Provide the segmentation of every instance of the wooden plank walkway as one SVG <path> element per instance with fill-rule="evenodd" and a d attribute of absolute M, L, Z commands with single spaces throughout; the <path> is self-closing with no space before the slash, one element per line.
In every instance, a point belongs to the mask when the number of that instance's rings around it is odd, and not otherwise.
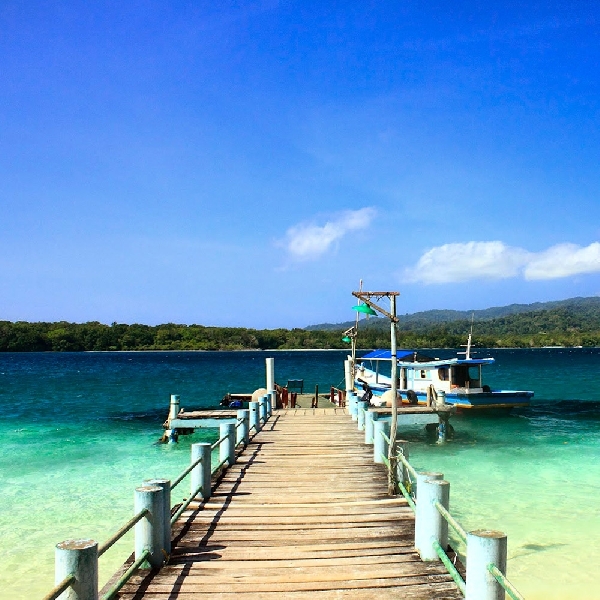
<path fill-rule="evenodd" d="M 190 600 L 252 600 L 276 598 L 344 600 L 348 599 L 381 600 L 387 598 L 452 600 L 463 598 L 441 563 L 423 563 L 413 549 L 414 517 L 405 500 L 387 496 L 387 471 L 380 465 L 373 464 L 373 448 L 364 444 L 364 437 L 343 408 L 277 410 L 260 433 L 256 435 L 233 467 L 227 470 L 213 488 L 213 496 L 205 503 L 193 504 L 174 526 L 174 547 L 169 563 L 158 572 L 135 575 L 118 596 L 123 599 Z"/>

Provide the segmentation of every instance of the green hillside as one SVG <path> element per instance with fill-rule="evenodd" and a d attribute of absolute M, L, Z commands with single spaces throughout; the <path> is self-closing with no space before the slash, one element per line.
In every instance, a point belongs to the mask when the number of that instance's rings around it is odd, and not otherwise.
<path fill-rule="evenodd" d="M 341 340 L 343 331 L 355 323 L 351 322 L 292 329 L 259 330 L 246 328 L 210 327 L 169 323 L 155 326 L 139 324 L 118 324 L 106 325 L 98 322 L 78 323 L 14 322 L 0 321 L 0 352 L 15 351 L 89 351 L 122 350 L 214 350 L 273 349 L 340 349 L 349 347 Z M 397 328 L 398 346 L 407 348 L 457 347 L 465 343 L 473 313 L 474 344 L 481 347 L 600 346 L 600 298 L 592 297 L 545 303 L 499 307 L 476 311 L 435 310 L 401 316 Z M 390 321 L 384 318 L 360 320 L 358 342 L 360 348 L 388 347 Z"/>

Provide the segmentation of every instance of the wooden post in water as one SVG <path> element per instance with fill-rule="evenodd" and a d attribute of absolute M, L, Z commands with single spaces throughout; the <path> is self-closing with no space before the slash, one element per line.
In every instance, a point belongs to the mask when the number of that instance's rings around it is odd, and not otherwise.
<path fill-rule="evenodd" d="M 143 482 L 143 486 L 154 486 L 158 487 L 162 490 L 164 514 L 162 522 L 163 528 L 163 548 L 166 554 L 170 556 L 171 550 L 171 512 L 171 484 L 170 480 L 164 479 L 150 479 Z"/>
<path fill-rule="evenodd" d="M 245 409 L 238 409 L 237 414 L 237 419 L 243 421 L 237 429 L 236 445 L 243 443 L 245 447 L 249 442 L 249 410 Z"/>
<path fill-rule="evenodd" d="M 211 444 L 207 443 L 196 443 L 191 445 L 191 462 L 193 463 L 202 458 L 201 462 L 191 470 L 191 494 L 194 494 L 199 487 L 200 489 L 200 494 L 204 500 L 211 496 Z"/>
<path fill-rule="evenodd" d="M 220 438 L 226 438 L 219 446 L 220 454 L 220 463 L 227 461 L 229 467 L 236 462 L 235 449 L 235 425 L 232 423 L 222 423 L 220 426 Z"/>
<path fill-rule="evenodd" d="M 432 540 L 436 540 L 445 551 L 448 545 L 448 524 L 435 506 L 435 502 L 439 502 L 447 511 L 449 507 L 449 498 L 450 486 L 449 482 L 442 480 L 425 479 L 418 483 L 418 500 L 416 504 L 415 521 L 415 547 L 423 561 L 440 560 L 432 544 Z"/>
<path fill-rule="evenodd" d="M 72 574 L 75 576 L 75 581 L 59 598 L 66 600 L 97 600 L 98 596 L 98 543 L 91 539 L 69 539 L 57 544 L 55 548 L 55 584 L 59 584 L 68 576 Z"/>
<path fill-rule="evenodd" d="M 164 527 L 162 521 L 164 517 L 163 493 L 159 486 L 143 486 L 135 489 L 135 514 L 146 508 L 150 512 L 135 524 L 135 558 L 139 559 L 147 549 L 150 553 L 146 561 L 151 568 L 161 567 L 165 558 L 162 552 L 164 537 Z"/>
<path fill-rule="evenodd" d="M 505 600 L 505 591 L 488 570 L 488 564 L 494 564 L 505 576 L 507 559 L 507 536 L 503 532 L 490 530 L 476 530 L 467 534 L 467 559 L 465 600 Z"/>

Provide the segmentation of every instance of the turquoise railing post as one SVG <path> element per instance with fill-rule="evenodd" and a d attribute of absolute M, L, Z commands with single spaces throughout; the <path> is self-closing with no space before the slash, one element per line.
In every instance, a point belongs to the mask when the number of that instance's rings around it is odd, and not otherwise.
<path fill-rule="evenodd" d="M 200 463 L 193 468 L 191 472 L 191 494 L 195 494 L 199 488 L 202 498 L 206 499 L 210 497 L 211 493 L 211 444 L 207 443 L 197 443 L 191 445 L 191 460 L 192 464 L 201 458 Z"/>
<path fill-rule="evenodd" d="M 237 429 L 236 445 L 243 443 L 245 447 L 249 442 L 249 410 L 245 409 L 239 409 L 237 412 L 237 418 L 242 421 L 240 425 Z"/>
<path fill-rule="evenodd" d="M 219 425 L 220 431 L 220 437 L 225 438 L 219 447 L 220 464 L 227 460 L 228 466 L 230 466 L 236 462 L 235 449 L 235 424 L 231 423 L 225 423 Z"/>
<path fill-rule="evenodd" d="M 268 420 L 271 416 L 272 412 L 271 403 L 271 395 L 270 393 L 265 396 L 266 412 L 266 419 Z"/>
<path fill-rule="evenodd" d="M 365 401 L 358 401 L 357 406 L 357 426 L 360 431 L 364 430 L 365 426 L 365 413 L 368 409 L 369 403 Z"/>
<path fill-rule="evenodd" d="M 433 480 L 440 481 L 444 479 L 444 474 L 439 472 L 421 471 L 416 472 L 416 484 L 415 497 L 418 498 L 419 490 L 420 486 L 422 486 L 424 481 L 428 479 Z"/>
<path fill-rule="evenodd" d="M 143 482 L 143 486 L 155 486 L 161 488 L 163 497 L 163 506 L 164 510 L 163 523 L 163 548 L 166 554 L 170 556 L 171 550 L 171 539 L 172 535 L 170 519 L 171 517 L 171 481 L 167 479 L 150 479 Z"/>
<path fill-rule="evenodd" d="M 445 551 L 448 546 L 448 523 L 438 510 L 435 502 L 439 502 L 447 511 L 449 507 L 450 484 L 446 481 L 442 480 L 425 479 L 418 483 L 418 498 L 415 515 L 415 547 L 423 561 L 431 561 L 440 559 L 432 543 L 434 539 Z"/>
<path fill-rule="evenodd" d="M 358 399 L 357 395 L 353 392 L 349 392 L 347 395 L 347 402 L 349 410 L 352 420 L 356 421 L 358 419 L 357 412 L 357 405 Z"/>
<path fill-rule="evenodd" d="M 60 584 L 68 575 L 73 575 L 75 579 L 69 588 L 61 595 L 61 599 L 70 600 L 98 600 L 98 543 L 91 539 L 70 539 L 59 543 L 55 548 L 55 583 Z"/>
<path fill-rule="evenodd" d="M 162 489 L 157 486 L 143 486 L 136 488 L 134 502 L 136 514 L 143 510 L 148 510 L 147 514 L 135 524 L 135 558 L 139 559 L 145 552 L 149 553 L 145 562 L 152 568 L 161 567 L 166 557 L 162 552 L 164 540 L 164 528 L 163 521 L 165 512 L 163 502 L 164 498 Z"/>
<path fill-rule="evenodd" d="M 490 530 L 478 530 L 467 533 L 467 546 L 466 589 L 465 600 L 505 600 L 505 591 L 488 570 L 488 565 L 493 564 L 505 575 L 507 560 L 507 536 L 502 532 Z"/>
<path fill-rule="evenodd" d="M 386 420 L 376 420 L 374 423 L 374 463 L 384 463 L 384 456 L 387 460 L 388 452 L 388 443 L 384 435 L 389 438 L 390 430 L 390 422 Z"/>
<path fill-rule="evenodd" d="M 259 403 L 254 401 L 250 402 L 249 401 L 250 421 L 250 429 L 254 428 L 256 434 L 261 431 L 260 417 L 259 408 Z"/>
<path fill-rule="evenodd" d="M 371 411 L 367 410 L 365 413 L 364 429 L 365 433 L 365 444 L 373 444 L 374 422 L 374 415 L 376 414 Z"/>
<path fill-rule="evenodd" d="M 264 426 L 267 420 L 267 395 L 263 396 L 259 399 L 259 418 L 261 422 Z"/>
<path fill-rule="evenodd" d="M 269 413 L 269 417 L 272 416 L 273 412 L 277 407 L 277 391 L 273 390 L 269 392 L 270 398 Z"/>

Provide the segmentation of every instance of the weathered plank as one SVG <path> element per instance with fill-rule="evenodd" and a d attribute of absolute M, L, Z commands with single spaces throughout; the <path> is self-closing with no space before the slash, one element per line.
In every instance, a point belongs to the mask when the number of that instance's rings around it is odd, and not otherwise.
<path fill-rule="evenodd" d="M 216 481 L 211 499 L 192 503 L 173 528 L 174 546 L 168 565 L 158 572 L 140 572 L 120 592 L 121 599 L 174 600 L 234 600 L 268 600 L 275 597 L 293 600 L 381 600 L 382 595 L 410 600 L 456 600 L 462 597 L 441 563 L 423 563 L 413 549 L 414 517 L 404 498 L 387 496 L 387 476 L 383 467 L 373 463 L 372 447 L 363 444 L 363 437 L 344 409 L 289 409 L 278 411 L 240 456 L 238 462 Z"/>

